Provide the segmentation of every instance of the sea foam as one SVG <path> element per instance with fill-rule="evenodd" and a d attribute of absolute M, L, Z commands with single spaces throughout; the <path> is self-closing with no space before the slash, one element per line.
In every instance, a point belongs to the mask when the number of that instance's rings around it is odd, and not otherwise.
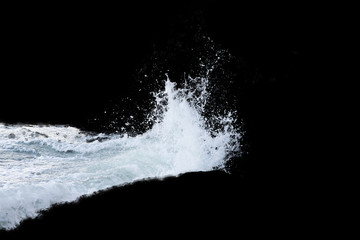
<path fill-rule="evenodd" d="M 216 121 L 222 128 L 215 129 L 204 116 L 205 106 L 210 95 L 208 89 L 209 81 L 208 76 L 193 78 L 189 77 L 181 88 L 168 78 L 164 79 L 162 90 L 153 94 L 156 105 L 149 116 L 152 120 L 153 124 L 149 131 L 133 136 L 125 134 L 92 134 L 80 131 L 76 127 L 56 125 L 10 125 L 0 124 L 0 229 L 11 229 L 16 227 L 23 219 L 36 217 L 40 210 L 49 208 L 52 204 L 75 200 L 80 197 L 116 185 L 126 184 L 143 178 L 159 178 L 170 175 L 177 175 L 185 172 L 198 171 L 208 171 L 215 168 L 223 169 L 227 160 L 234 154 L 240 151 L 241 132 L 233 125 L 236 113 L 232 112 L 223 113 L 218 115 L 214 113 L 212 121 Z"/>

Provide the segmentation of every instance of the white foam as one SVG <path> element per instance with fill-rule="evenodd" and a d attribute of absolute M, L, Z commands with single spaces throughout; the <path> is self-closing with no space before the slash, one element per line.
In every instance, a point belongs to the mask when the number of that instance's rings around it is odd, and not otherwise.
<path fill-rule="evenodd" d="M 174 84 L 168 78 L 165 82 L 165 88 L 161 94 L 156 94 L 158 103 L 154 113 L 159 114 L 159 108 L 164 110 L 160 116 L 156 116 L 158 120 L 149 131 L 134 137 L 115 135 L 107 136 L 103 135 L 93 136 L 81 132 L 77 128 L 65 126 L 13 125 L 0 124 L 0 228 L 9 229 L 16 227 L 24 218 L 37 216 L 39 210 L 45 209 L 56 203 L 75 200 L 80 196 L 116 185 L 127 183 L 140 179 L 152 177 L 161 177 L 193 171 L 207 171 L 217 167 L 222 167 L 227 159 L 229 152 L 238 150 L 241 134 L 235 131 L 230 124 L 233 120 L 231 115 L 224 116 L 221 120 L 225 130 L 211 133 L 211 129 L 206 128 L 202 113 L 208 95 L 206 91 L 207 79 L 189 79 L 201 82 L 196 90 L 201 92 L 194 99 L 195 91 L 189 88 L 176 89 Z M 102 141 L 95 140 L 100 137 L 107 137 Z"/>

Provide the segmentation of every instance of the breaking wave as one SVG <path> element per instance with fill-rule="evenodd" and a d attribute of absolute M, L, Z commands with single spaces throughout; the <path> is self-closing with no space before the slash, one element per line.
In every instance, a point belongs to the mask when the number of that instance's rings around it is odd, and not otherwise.
<path fill-rule="evenodd" d="M 193 78 L 189 76 L 185 79 L 183 84 L 179 86 L 164 75 L 161 91 L 153 92 L 154 107 L 147 116 L 147 120 L 152 123 L 148 130 L 141 134 L 131 135 L 125 132 L 113 134 L 92 134 L 71 126 L 51 125 L 16 125 L 0 124 L 0 229 L 11 229 L 16 227 L 23 219 L 36 217 L 40 210 L 48 208 L 55 203 L 73 201 L 82 196 L 116 185 L 126 184 L 143 178 L 159 178 L 194 171 L 208 171 L 214 169 L 224 169 L 226 162 L 232 157 L 240 152 L 241 132 L 235 125 L 237 113 L 233 111 L 219 111 L 205 114 L 205 109 L 211 97 L 210 68 L 204 75 Z"/>

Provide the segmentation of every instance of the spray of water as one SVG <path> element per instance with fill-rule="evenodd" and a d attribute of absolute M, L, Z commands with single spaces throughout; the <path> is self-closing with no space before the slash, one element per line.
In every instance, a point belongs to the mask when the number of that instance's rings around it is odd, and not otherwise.
<path fill-rule="evenodd" d="M 163 86 L 161 90 L 152 93 L 154 100 L 154 108 L 148 113 L 146 121 L 151 124 L 148 130 L 138 135 L 128 135 L 126 131 L 120 134 L 105 134 L 91 135 L 71 126 L 10 125 L 0 124 L 0 229 L 11 229 L 15 227 L 25 218 L 37 216 L 40 210 L 48 208 L 51 204 L 68 201 L 73 201 L 83 195 L 89 194 L 115 185 L 119 185 L 150 177 L 161 177 L 195 171 L 208 171 L 214 169 L 224 169 L 226 162 L 235 155 L 240 153 L 241 140 L 242 134 L 236 126 L 236 112 L 230 111 L 211 111 L 207 106 L 211 97 L 211 87 L 210 74 L 213 68 L 209 68 L 206 73 L 196 77 L 187 77 L 182 85 L 178 86 L 166 76 L 162 82 Z"/>

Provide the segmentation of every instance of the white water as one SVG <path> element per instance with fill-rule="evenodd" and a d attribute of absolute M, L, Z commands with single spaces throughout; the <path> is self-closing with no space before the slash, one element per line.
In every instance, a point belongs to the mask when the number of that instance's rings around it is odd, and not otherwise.
<path fill-rule="evenodd" d="M 150 177 L 161 177 L 193 171 L 207 171 L 217 167 L 223 167 L 230 153 L 239 150 L 239 142 L 241 134 L 235 131 L 231 124 L 233 120 L 230 114 L 219 119 L 225 126 L 223 131 L 213 132 L 205 127 L 205 121 L 200 114 L 209 95 L 206 90 L 207 79 L 203 78 L 191 79 L 191 81 L 199 81 L 197 98 L 193 97 L 194 91 L 187 89 L 175 89 L 175 84 L 168 79 L 165 83 L 165 89 L 156 95 L 157 107 L 154 111 L 154 115 L 158 114 L 155 123 L 151 129 L 143 134 L 132 137 L 126 135 L 106 135 L 102 134 L 95 136 L 82 132 L 78 129 L 70 126 L 8 125 L 0 124 L 0 229 L 13 229 L 25 218 L 37 216 L 39 210 L 45 209 L 56 203 L 67 201 L 73 201 L 83 195 L 92 193 L 115 185 L 119 185 Z"/>

